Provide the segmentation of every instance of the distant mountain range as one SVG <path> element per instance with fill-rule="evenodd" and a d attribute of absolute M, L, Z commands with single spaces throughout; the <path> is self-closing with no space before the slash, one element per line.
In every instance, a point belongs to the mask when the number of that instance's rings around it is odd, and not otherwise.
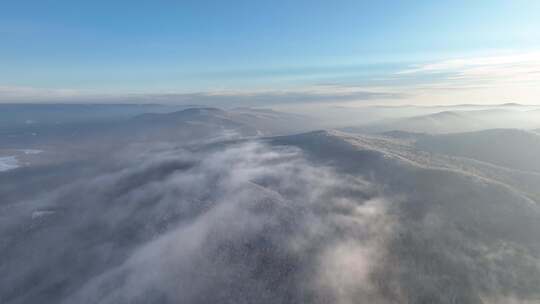
<path fill-rule="evenodd" d="M 470 110 L 461 110 L 445 111 L 424 115 L 393 119 L 387 119 L 359 126 L 342 128 L 342 130 L 350 132 L 360 132 L 375 133 L 386 132 L 396 130 L 409 132 L 432 133 L 454 133 L 476 131 L 497 128 L 509 128 L 532 129 L 540 126 L 540 110 L 529 110 L 525 111 L 510 109 L 494 108 L 496 109 Z"/>
<path fill-rule="evenodd" d="M 32 125 L 38 125 L 42 126 L 72 123 L 105 122 L 115 121 L 132 117 L 144 113 L 160 113 L 176 111 L 188 108 L 194 106 L 168 106 L 156 104 L 60 104 L 55 103 L 51 104 L 0 104 L 0 129 L 6 129 L 23 128 Z"/>
<path fill-rule="evenodd" d="M 305 131 L 315 128 L 316 122 L 312 119 L 301 115 L 284 113 L 274 111 L 242 108 L 229 110 L 225 110 L 214 108 L 189 108 L 177 111 L 166 112 L 160 107 L 161 113 L 137 113 L 129 106 L 130 111 L 114 118 L 105 120 L 102 117 L 74 122 L 67 120 L 50 124 L 39 123 L 19 124 L 15 127 L 0 128 L 0 134 L 4 133 L 4 139 L 0 144 L 5 147 L 22 146 L 36 146 L 53 143 L 71 146 L 98 140 L 103 143 L 119 144 L 123 142 L 140 141 L 172 141 L 182 144 L 199 141 L 262 135 L 277 135 Z M 67 113 L 73 109 L 69 105 Z M 113 114 L 116 106 L 111 106 Z M 141 110 L 150 108 L 142 106 Z M 165 108 L 170 111 L 175 108 Z M 102 111 L 101 106 L 96 106 Z"/>

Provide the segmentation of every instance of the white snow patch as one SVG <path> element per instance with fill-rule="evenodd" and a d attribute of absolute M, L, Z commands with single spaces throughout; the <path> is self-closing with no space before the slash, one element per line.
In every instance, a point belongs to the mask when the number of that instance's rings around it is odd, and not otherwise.
<path fill-rule="evenodd" d="M 34 149 L 23 149 L 19 150 L 21 151 L 25 154 L 27 155 L 38 154 L 43 152 L 42 150 Z"/>
<path fill-rule="evenodd" d="M 0 158 L 0 172 L 2 172 L 14 169 L 19 167 L 19 164 L 17 158 L 14 156 L 3 156 L 1 157 Z"/>
<path fill-rule="evenodd" d="M 45 210 L 37 210 L 32 212 L 32 219 L 36 219 L 41 217 L 51 215 L 55 213 L 55 211 Z"/>

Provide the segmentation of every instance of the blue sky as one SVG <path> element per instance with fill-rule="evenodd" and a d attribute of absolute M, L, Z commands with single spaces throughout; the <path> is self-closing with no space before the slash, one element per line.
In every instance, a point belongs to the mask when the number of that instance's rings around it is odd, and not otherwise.
<path fill-rule="evenodd" d="M 354 91 L 351 101 L 362 101 L 357 92 L 381 93 L 381 102 L 429 102 L 430 94 L 435 94 L 432 102 L 451 103 L 451 95 L 441 99 L 441 85 L 464 89 L 454 98 L 482 99 L 467 102 L 492 103 L 498 97 L 527 103 L 534 102 L 538 92 L 533 87 L 540 85 L 535 77 L 523 77 L 537 74 L 540 69 L 540 0 L 413 1 L 308 1 L 304 0 L 244 1 L 102 1 L 0 0 L 0 101 L 98 97 L 171 94 L 197 94 L 233 96 L 237 94 L 251 96 L 261 93 L 272 96 L 282 96 L 288 93 L 311 95 L 344 96 Z M 478 87 L 500 89 L 508 78 L 521 80 L 515 94 L 506 95 L 479 93 Z M 461 59 L 464 64 L 443 65 Z M 479 67 L 487 72 L 480 75 L 474 73 Z M 439 85 L 438 90 L 417 91 Z M 435 65 L 438 70 L 424 68 Z M 491 75 L 500 75 L 496 80 Z"/>

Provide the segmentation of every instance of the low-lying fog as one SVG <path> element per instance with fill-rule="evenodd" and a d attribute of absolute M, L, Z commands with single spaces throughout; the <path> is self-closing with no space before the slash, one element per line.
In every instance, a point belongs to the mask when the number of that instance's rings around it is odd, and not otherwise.
<path fill-rule="evenodd" d="M 325 108 L 302 113 L 255 109 L 232 109 L 143 106 L 39 105 L 8 106 L 10 119 L 2 121 L 0 131 L 0 303 L 424 303 L 540 303 L 540 133 L 539 108 L 510 104 L 489 106 Z"/>

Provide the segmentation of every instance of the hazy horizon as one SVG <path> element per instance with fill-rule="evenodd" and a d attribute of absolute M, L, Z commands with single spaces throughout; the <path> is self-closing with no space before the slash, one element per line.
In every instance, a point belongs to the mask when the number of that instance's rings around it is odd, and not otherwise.
<path fill-rule="evenodd" d="M 408 1 L 385 1 L 378 3 L 344 0 L 333 3 L 306 0 L 269 2 L 230 1 L 224 4 L 207 1 L 145 1 L 135 5 L 126 1 L 85 3 L 62 0 L 33 2 L 29 1 L 8 2 L 0 14 L 0 36 L 2 40 L 0 51 L 0 103 L 21 102 L 80 102 L 191 103 L 210 104 L 217 107 L 328 104 L 341 105 L 383 104 L 390 105 L 409 104 L 430 105 L 453 104 L 494 104 L 512 102 L 538 105 L 540 74 L 539 2 L 526 0 L 412 2 Z"/>

